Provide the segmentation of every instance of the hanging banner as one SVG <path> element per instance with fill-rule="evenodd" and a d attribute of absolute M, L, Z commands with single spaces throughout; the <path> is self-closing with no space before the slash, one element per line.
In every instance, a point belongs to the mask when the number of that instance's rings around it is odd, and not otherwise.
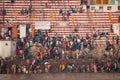
<path fill-rule="evenodd" d="M 22 38 L 26 37 L 26 25 L 20 25 L 20 38 Z"/>
<path fill-rule="evenodd" d="M 69 22 L 67 21 L 60 21 L 62 22 L 57 22 L 57 26 L 60 27 L 61 27 L 64 26 L 62 27 L 69 26 Z"/>
<path fill-rule="evenodd" d="M 120 35 L 120 24 L 118 23 L 114 24 L 113 23 L 112 27 L 114 34 Z"/>
<path fill-rule="evenodd" d="M 50 22 L 48 21 L 43 21 L 39 22 L 35 22 L 35 29 L 50 29 Z"/>
<path fill-rule="evenodd" d="M 31 16 L 33 22 L 33 19 L 34 21 L 35 15 L 33 12 Z"/>
<path fill-rule="evenodd" d="M 109 13 L 108 16 L 109 16 L 109 20 L 112 21 L 112 13 Z"/>
<path fill-rule="evenodd" d="M 52 20 L 54 17 L 54 13 L 50 13 L 50 19 Z"/>
<path fill-rule="evenodd" d="M 17 13 L 14 13 L 14 20 L 17 21 L 17 15 L 18 17 Z"/>
<path fill-rule="evenodd" d="M 33 27 L 32 30 L 32 38 L 34 38 L 35 31 Z"/>
<path fill-rule="evenodd" d="M 74 25 L 75 18 L 74 20 L 74 16 L 72 16 L 72 22 Z"/>
<path fill-rule="evenodd" d="M 12 27 L 12 38 L 16 38 L 17 36 L 17 30 L 16 26 L 14 27 Z"/>

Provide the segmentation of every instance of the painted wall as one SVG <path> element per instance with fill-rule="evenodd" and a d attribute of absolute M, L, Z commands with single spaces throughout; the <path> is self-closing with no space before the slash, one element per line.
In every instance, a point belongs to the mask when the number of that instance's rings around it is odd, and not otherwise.
<path fill-rule="evenodd" d="M 118 5 L 103 5 L 105 6 L 99 5 L 91 5 L 90 8 L 90 12 L 114 12 L 118 11 Z M 101 10 L 100 7 L 103 7 Z M 109 6 L 109 10 L 108 8 Z M 111 7 L 111 8 L 110 9 L 110 7 Z M 94 8 L 94 9 L 93 10 L 93 8 Z"/>
<path fill-rule="evenodd" d="M 119 35 L 120 35 L 120 23 L 116 23 L 112 25 L 113 33 Z"/>
<path fill-rule="evenodd" d="M 114 12 L 118 11 L 118 4 L 119 6 L 118 1 L 120 0 L 115 0 L 115 4 L 111 5 L 90 5 L 90 12 Z M 103 8 L 102 9 L 102 7 L 103 7 Z M 108 9 L 108 7 L 109 7 L 109 8 Z M 111 8 L 110 9 L 110 7 L 111 7 Z M 94 9 L 93 10 L 93 8 L 94 8 Z"/>
<path fill-rule="evenodd" d="M 15 55 L 16 47 L 16 41 L 0 41 L 0 57 L 4 58 L 7 57 Z"/>

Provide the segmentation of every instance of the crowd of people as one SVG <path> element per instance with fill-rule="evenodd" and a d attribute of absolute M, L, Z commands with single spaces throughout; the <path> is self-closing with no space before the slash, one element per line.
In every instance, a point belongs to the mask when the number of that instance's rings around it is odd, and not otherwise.
<path fill-rule="evenodd" d="M 82 60 L 65 60 L 53 59 L 55 60 L 47 59 L 48 60 L 39 59 L 39 56 L 35 57 L 32 57 L 28 59 L 22 60 L 20 61 L 14 57 L 15 58 L 10 57 L 12 58 L 0 59 L 1 64 L 0 67 L 0 73 L 3 74 L 31 74 L 35 73 L 33 74 L 44 73 L 62 73 L 60 72 L 66 73 L 70 72 L 71 73 L 107 73 L 120 72 L 120 71 L 119 67 L 118 62 L 120 59 L 117 61 L 106 61 L 108 62 L 102 61 L 98 61 L 97 59 L 92 62 L 91 63 L 88 59 L 87 61 L 89 62 L 82 62 Z"/>
<path fill-rule="evenodd" d="M 35 33 L 35 35 L 34 39 L 33 39 L 29 37 L 23 38 L 22 39 L 18 37 L 16 41 L 16 54 L 15 56 L 4 58 L 6 59 L 1 58 L 0 61 L 0 73 L 3 74 L 21 74 L 42 73 L 46 73 L 51 72 L 49 73 L 58 72 L 119 72 L 120 68 L 119 64 L 120 62 L 120 58 L 115 56 L 116 55 L 118 54 L 116 47 L 116 45 L 119 45 L 118 38 L 113 38 L 113 42 L 115 43 L 112 43 L 108 40 L 106 42 L 105 53 L 99 53 L 102 54 L 101 59 L 97 59 L 97 58 L 92 56 L 89 52 L 95 49 L 97 46 L 95 42 L 95 40 L 100 39 L 103 37 L 107 38 L 108 39 L 108 33 L 102 32 L 97 31 L 101 34 L 95 33 L 91 36 L 88 34 L 87 33 L 85 37 L 77 35 L 76 36 L 70 35 L 68 36 L 58 37 L 57 33 L 53 38 L 49 37 L 48 32 L 43 33 L 39 30 L 38 29 Z M 1 35 L 1 39 L 3 39 L 2 37 Z"/>
<path fill-rule="evenodd" d="M 112 39 L 109 38 L 109 33 L 104 31 L 105 30 L 100 30 L 94 31 L 91 35 L 89 34 L 84 35 L 86 36 L 78 35 L 72 35 L 60 37 L 56 34 L 53 38 L 49 36 L 47 31 L 43 33 L 39 30 L 36 30 L 34 37 L 35 38 L 31 38 L 31 36 L 28 36 L 24 38 L 20 38 L 19 35 L 16 40 L 16 50 L 15 55 L 10 57 L 6 57 L 5 59 L 1 58 L 0 59 L 0 74 L 30 74 L 35 73 L 33 74 L 40 73 L 45 73 L 69 72 L 78 72 L 76 73 L 85 72 L 93 73 L 101 72 L 99 73 L 112 72 L 120 72 L 120 59 L 118 55 L 119 53 L 119 37 L 112 37 Z M 99 44 L 96 43 L 96 40 L 99 40 L 104 37 L 106 42 L 106 43 L 104 47 L 103 46 L 104 49 L 102 53 L 96 53 L 98 54 L 102 54 L 101 58 L 99 59 L 91 54 L 90 53 L 90 52 L 95 50 L 98 46 Z M 63 21 L 69 20 L 69 15 L 70 17 L 71 13 L 77 13 L 77 12 L 76 8 L 74 8 L 70 7 L 70 10 L 66 11 L 62 8 L 59 10 L 59 14 L 62 14 L 63 18 Z M 9 30 L 3 30 L 0 35 L 0 39 L 3 40 L 7 39 L 8 40 L 13 40 L 12 37 L 12 33 L 11 29 L 7 29 Z M 23 15 L 24 14 L 32 13 L 32 7 L 31 5 L 27 8 L 22 8 L 21 12 L 19 12 Z M 81 4 L 85 4 L 87 8 L 87 0 L 82 0 Z M 81 12 L 80 10 L 81 13 L 83 7 L 80 8 Z"/>

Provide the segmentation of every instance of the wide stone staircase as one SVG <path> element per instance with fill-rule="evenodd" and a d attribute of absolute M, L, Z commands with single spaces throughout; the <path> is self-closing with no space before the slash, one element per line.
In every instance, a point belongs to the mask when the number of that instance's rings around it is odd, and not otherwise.
<path fill-rule="evenodd" d="M 81 5 L 79 0 L 62 0 L 58 1 L 46 0 L 34 0 L 30 2 L 30 0 L 15 0 L 15 2 L 13 3 L 10 2 L 10 0 L 2 0 L 4 1 L 0 1 L 0 9 L 2 10 L 4 5 L 4 9 L 6 10 L 6 14 L 4 17 L 4 22 L 6 25 L 8 20 L 9 21 L 12 17 L 14 25 L 19 24 L 31 24 L 31 27 L 35 27 L 35 22 L 44 21 L 49 21 L 51 25 L 51 31 L 49 32 L 49 36 L 51 37 L 56 35 L 56 34 L 61 37 L 62 35 L 67 36 L 71 34 L 72 35 L 82 35 L 83 37 L 87 34 L 91 35 L 93 31 L 98 30 L 104 30 L 104 31 L 109 33 L 108 37 L 112 38 L 112 36 L 117 36 L 111 32 L 111 27 L 113 23 L 117 23 L 116 22 L 112 22 L 109 17 L 109 14 L 112 14 L 112 20 L 117 20 L 120 15 L 120 13 L 118 12 L 108 13 L 102 12 L 98 12 L 92 13 L 94 12 L 89 12 L 89 10 L 84 9 L 83 13 L 80 13 L 79 11 L 81 6 L 85 7 L 87 5 Z M 63 21 L 63 15 L 59 14 L 59 10 L 63 8 L 65 12 L 66 11 L 70 10 L 70 8 L 74 8 L 77 12 L 78 13 L 71 13 L 68 20 Z M 21 10 L 26 8 L 27 10 L 30 6 L 31 4 L 32 6 L 32 13 L 30 14 L 20 14 Z M 96 40 L 97 42 L 102 44 L 102 42 L 105 43 L 105 39 L 104 38 L 100 40 Z M 3 22 L 3 16 L 0 16 L 0 21 Z M 51 15 L 52 13 L 52 18 L 51 18 L 50 14 Z M 46 30 L 41 30 L 44 31 Z M 78 31 L 75 31 L 76 30 Z"/>

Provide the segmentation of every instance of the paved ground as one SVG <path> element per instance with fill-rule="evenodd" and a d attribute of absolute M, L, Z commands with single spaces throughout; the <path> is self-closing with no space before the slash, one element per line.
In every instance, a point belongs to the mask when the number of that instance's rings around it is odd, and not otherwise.
<path fill-rule="evenodd" d="M 38 74 L 24 75 L 25 74 L 21 75 L 7 75 L 1 74 L 0 76 L 0 80 L 120 80 L 120 74 L 118 73 L 107 73 L 109 74 L 105 73 L 54 73 L 48 74 L 50 73 L 47 73 L 43 74 Z"/>

